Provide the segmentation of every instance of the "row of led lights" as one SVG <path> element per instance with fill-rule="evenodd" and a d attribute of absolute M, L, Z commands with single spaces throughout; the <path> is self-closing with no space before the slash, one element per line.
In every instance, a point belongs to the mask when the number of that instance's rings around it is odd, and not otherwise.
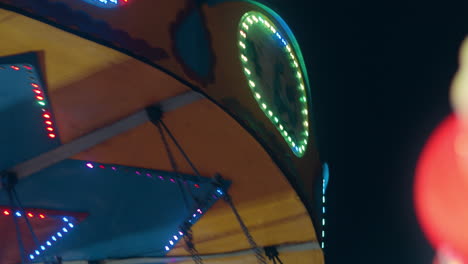
<path fill-rule="evenodd" d="M 183 237 L 184 233 L 183 232 L 179 230 L 177 234 L 174 234 L 170 240 L 169 240 L 167 245 L 163 248 L 167 251 L 170 251 L 176 244 L 179 240 L 179 239 Z M 199 208 L 198 208 L 195 213 L 194 212 L 190 219 L 186 220 L 191 224 L 193 224 L 194 221 L 198 219 L 203 215 L 203 211 Z M 216 191 L 216 195 L 214 195 L 212 196 L 216 199 L 218 199 L 224 195 L 224 192 L 219 188 L 217 188 Z"/>
<path fill-rule="evenodd" d="M 100 2 L 98 3 L 107 5 L 109 4 L 115 6 L 121 4 L 128 3 L 128 0 L 119 0 L 121 1 L 117 0 L 90 0 L 88 1 L 95 2 Z"/>
<path fill-rule="evenodd" d="M 76 226 L 71 222 L 69 218 L 65 217 L 61 218 L 65 224 L 65 226 L 59 231 L 55 234 L 50 237 L 50 239 L 45 242 L 45 245 L 40 245 L 33 253 L 29 254 L 29 258 L 32 260 L 39 256 L 45 251 L 46 251 L 47 247 L 50 247 L 55 243 L 67 233 L 71 230 L 68 229 L 72 229 Z"/>
<path fill-rule="evenodd" d="M 304 133 L 305 139 L 299 142 L 295 142 L 283 126 L 279 121 L 278 117 L 274 116 L 274 113 L 268 107 L 266 103 L 262 101 L 262 95 L 256 90 L 256 86 L 255 82 L 248 78 L 248 84 L 254 94 L 255 99 L 261 106 L 262 110 L 277 127 L 292 149 L 301 154 L 305 151 L 307 144 L 307 137 L 309 136 L 308 129 L 308 118 L 307 101 L 304 84 L 302 78 L 302 76 L 299 70 L 299 65 L 289 46 L 284 38 L 282 38 L 280 33 L 266 20 L 260 16 L 250 15 L 242 22 L 242 26 L 247 32 L 250 28 L 247 24 L 253 25 L 255 23 L 261 22 L 261 24 L 270 29 L 273 34 L 280 39 L 285 46 L 290 57 L 297 72 L 296 75 L 300 83 L 298 88 L 301 93 L 300 101 L 302 102 L 303 106 L 301 112 L 304 117 L 303 126 L 304 124 Z M 241 54 L 241 60 L 244 65 L 244 71 L 248 77 L 251 75 L 251 70 L 247 67 L 248 59 L 244 54 Z M 242 38 L 247 39 L 247 33 L 240 29 L 240 34 Z M 242 49 L 246 49 L 246 45 L 243 41 L 239 41 L 239 45 Z"/>
<path fill-rule="evenodd" d="M 43 112 L 42 116 L 44 120 L 45 126 L 46 124 L 46 129 L 49 138 L 56 138 L 55 130 L 53 126 L 51 114 L 44 108 L 41 108 L 42 112 Z M 45 97 L 44 92 L 37 83 L 31 83 L 32 88 L 33 87 L 32 91 L 35 93 L 35 97 L 37 101 L 37 102 L 40 106 L 45 107 L 46 105 L 46 101 Z"/>
<path fill-rule="evenodd" d="M 56 134 L 54 133 L 55 129 L 54 130 L 53 124 L 51 120 L 51 114 L 44 108 L 42 108 L 43 115 L 41 116 L 44 118 L 44 122 L 46 126 L 46 130 L 49 138 L 56 138 Z M 35 95 L 36 101 L 41 107 L 45 107 L 46 105 L 46 101 L 44 93 L 39 84 L 32 82 L 29 84 L 33 87 L 32 91 L 33 91 Z M 17 66 L 11 64 L 10 68 L 18 72 L 21 68 Z M 29 71 L 33 69 L 32 67 L 27 65 L 23 65 L 22 67 L 27 70 L 29 70 Z"/>
<path fill-rule="evenodd" d="M 109 168 L 114 171 L 117 171 L 118 169 L 117 167 L 113 166 L 108 166 L 101 164 L 99 164 L 99 165 L 88 162 L 87 161 L 86 166 L 87 168 L 92 169 L 97 168 L 104 169 Z M 136 170 L 133 172 L 137 175 L 144 175 L 148 177 L 149 178 L 153 178 L 156 176 L 161 180 L 164 181 L 166 178 L 163 176 L 159 175 L 154 175 L 150 173 L 140 172 L 142 171 Z M 169 181 L 173 183 L 176 183 L 176 180 L 173 178 L 169 178 Z M 198 184 L 194 184 L 194 187 L 199 188 L 200 188 L 200 185 Z"/>
<path fill-rule="evenodd" d="M 13 213 L 11 210 L 3 210 L 2 213 L 2 215 L 7 216 L 13 216 Z M 34 218 L 35 216 L 33 213 L 29 212 L 25 212 L 25 215 L 30 218 Z M 41 219 L 45 219 L 46 217 L 46 215 L 41 213 L 37 215 L 37 217 Z M 18 217 L 24 216 L 23 215 L 20 211 L 16 211 L 14 214 L 15 215 Z"/>
<path fill-rule="evenodd" d="M 325 215 L 325 193 L 326 183 L 325 179 L 323 179 L 322 188 L 322 224 L 322 230 L 321 235 L 322 239 L 321 246 L 323 249 L 325 246 L 325 241 L 324 243 L 325 235 L 325 222 L 326 224 Z"/>

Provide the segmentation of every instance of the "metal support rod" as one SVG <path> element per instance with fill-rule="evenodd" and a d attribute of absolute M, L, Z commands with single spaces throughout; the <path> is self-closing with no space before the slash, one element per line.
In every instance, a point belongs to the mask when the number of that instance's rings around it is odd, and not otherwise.
<path fill-rule="evenodd" d="M 149 117 L 144 109 L 138 112 L 133 114 L 110 125 L 94 131 L 88 134 L 40 155 L 36 157 L 16 165 L 5 171 L 15 173 L 19 180 L 40 171 L 70 157 L 75 155 L 111 138 L 125 132 L 149 121 Z M 170 98 L 156 104 L 160 108 L 162 112 L 170 112 L 186 105 L 205 98 L 203 95 L 193 91 L 189 91 L 180 95 Z"/>

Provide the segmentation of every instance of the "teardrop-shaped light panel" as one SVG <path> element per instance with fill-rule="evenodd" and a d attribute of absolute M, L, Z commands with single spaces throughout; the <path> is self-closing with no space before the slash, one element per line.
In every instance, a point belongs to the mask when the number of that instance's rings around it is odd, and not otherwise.
<path fill-rule="evenodd" d="M 291 40 L 292 36 L 288 29 L 281 27 L 284 23 L 280 22 L 275 23 L 273 18 L 259 12 L 253 11 L 244 14 L 239 23 L 238 39 L 239 55 L 247 83 L 251 90 L 256 101 L 261 109 L 278 130 L 296 156 L 301 157 L 305 154 L 309 136 L 308 83 L 306 79 L 305 68 L 299 48 Z"/>

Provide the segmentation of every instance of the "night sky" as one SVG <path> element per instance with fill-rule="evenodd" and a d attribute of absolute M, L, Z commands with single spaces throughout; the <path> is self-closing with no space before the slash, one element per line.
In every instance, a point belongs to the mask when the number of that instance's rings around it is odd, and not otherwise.
<path fill-rule="evenodd" d="M 426 241 L 417 223 L 414 211 L 412 193 L 415 166 L 420 152 L 430 133 L 450 112 L 448 93 L 451 80 L 457 68 L 457 56 L 461 42 L 468 33 L 468 1 L 313 1 L 274 0 L 265 2 L 280 14 L 292 29 L 301 47 L 308 69 L 312 92 L 313 114 L 321 159 L 330 164 L 330 181 L 327 192 L 327 232 L 325 253 L 327 263 L 383 263 L 431 263 L 435 253 Z"/>

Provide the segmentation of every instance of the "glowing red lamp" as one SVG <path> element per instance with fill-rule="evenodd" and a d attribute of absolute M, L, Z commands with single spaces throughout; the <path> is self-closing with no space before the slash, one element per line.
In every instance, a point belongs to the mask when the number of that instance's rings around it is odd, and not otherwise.
<path fill-rule="evenodd" d="M 415 188 L 415 200 L 416 212 L 423 230 L 431 243 L 436 249 L 455 253 L 463 259 L 464 263 L 468 263 L 468 173 L 464 168 L 468 163 L 468 157 L 463 155 L 468 149 L 468 139 L 468 131 L 463 131 L 459 122 L 454 116 L 450 116 L 444 120 L 429 139 L 421 154 L 416 171 Z"/>

